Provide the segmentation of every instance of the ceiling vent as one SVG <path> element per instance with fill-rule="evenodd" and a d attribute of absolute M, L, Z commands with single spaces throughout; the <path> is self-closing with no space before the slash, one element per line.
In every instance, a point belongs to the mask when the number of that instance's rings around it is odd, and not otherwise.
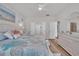
<path fill-rule="evenodd" d="M 46 14 L 46 16 L 50 16 L 50 14 Z"/>

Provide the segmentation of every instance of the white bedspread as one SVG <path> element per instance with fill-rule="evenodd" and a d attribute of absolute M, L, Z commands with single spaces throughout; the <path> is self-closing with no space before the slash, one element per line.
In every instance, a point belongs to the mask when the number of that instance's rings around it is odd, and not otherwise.
<path fill-rule="evenodd" d="M 23 37 L 19 38 L 15 40 L 10 40 L 0 41 L 0 55 L 4 55 L 9 56 L 7 55 L 20 56 L 44 56 L 49 55 L 48 50 L 46 46 L 46 43 L 44 39 L 42 38 L 36 37 L 38 38 L 34 37 Z"/>

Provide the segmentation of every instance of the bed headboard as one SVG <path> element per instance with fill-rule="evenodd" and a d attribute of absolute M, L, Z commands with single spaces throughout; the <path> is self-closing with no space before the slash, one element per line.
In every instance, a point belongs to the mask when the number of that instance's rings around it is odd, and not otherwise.
<path fill-rule="evenodd" d="M 22 30 L 22 28 L 18 25 L 14 23 L 8 21 L 2 20 L 0 20 L 0 33 L 8 31 L 15 29 L 23 31 Z"/>

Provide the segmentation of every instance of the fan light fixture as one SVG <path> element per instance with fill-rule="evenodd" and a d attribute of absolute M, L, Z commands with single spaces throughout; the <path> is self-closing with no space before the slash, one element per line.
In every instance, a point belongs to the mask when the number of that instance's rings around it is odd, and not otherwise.
<path fill-rule="evenodd" d="M 18 25 L 22 27 L 24 25 L 22 23 L 18 23 L 20 24 Z"/>
<path fill-rule="evenodd" d="M 39 4 L 38 7 L 39 12 L 40 11 L 48 4 Z"/>
<path fill-rule="evenodd" d="M 40 11 L 43 9 L 40 7 L 37 9 Z"/>

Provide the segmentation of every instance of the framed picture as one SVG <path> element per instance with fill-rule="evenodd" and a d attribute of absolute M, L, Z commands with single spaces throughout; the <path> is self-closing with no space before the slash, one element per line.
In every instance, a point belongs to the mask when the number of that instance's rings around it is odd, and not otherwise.
<path fill-rule="evenodd" d="M 8 21 L 15 22 L 15 13 L 4 5 L 5 4 L 0 4 L 0 20 L 4 20 Z"/>

